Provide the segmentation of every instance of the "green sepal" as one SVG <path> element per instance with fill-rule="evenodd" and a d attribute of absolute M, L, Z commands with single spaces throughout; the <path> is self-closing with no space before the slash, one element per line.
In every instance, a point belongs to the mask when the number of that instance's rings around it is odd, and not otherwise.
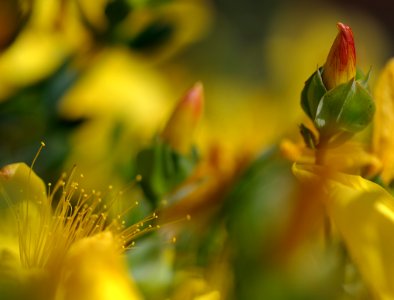
<path fill-rule="evenodd" d="M 324 85 L 321 74 L 322 74 L 323 68 L 319 68 L 318 70 L 311 75 L 305 83 L 305 85 L 301 93 L 301 105 L 305 113 L 313 120 L 314 120 L 316 116 L 316 112 L 320 101 L 323 96 L 327 91 Z"/>
<path fill-rule="evenodd" d="M 315 149 L 317 144 L 317 139 L 312 131 L 307 127 L 304 124 L 300 124 L 299 128 L 302 136 L 307 147 L 311 149 Z"/>
<path fill-rule="evenodd" d="M 355 77 L 357 82 L 366 89 L 369 90 L 369 86 L 368 82 L 370 77 L 371 69 L 373 68 L 370 68 L 367 73 L 368 74 L 363 74 L 365 73 L 358 69 L 356 71 L 356 75 Z"/>
<path fill-rule="evenodd" d="M 137 174 L 141 175 L 142 179 L 140 183 L 142 189 L 145 195 L 151 202 L 156 209 L 158 205 L 158 201 L 171 191 L 188 177 L 189 177 L 198 161 L 198 155 L 196 149 L 192 148 L 190 152 L 186 155 L 181 154 L 162 141 L 160 138 L 157 138 L 151 147 L 138 153 L 136 160 L 136 168 Z"/>
<path fill-rule="evenodd" d="M 367 126 L 372 120 L 375 109 L 375 106 L 372 98 L 366 87 L 366 80 L 361 80 L 357 81 L 353 79 L 348 82 L 340 85 L 329 91 L 323 96 L 319 104 L 314 122 L 322 136 L 329 137 L 334 135 L 342 131 L 353 133 L 359 132 Z"/>

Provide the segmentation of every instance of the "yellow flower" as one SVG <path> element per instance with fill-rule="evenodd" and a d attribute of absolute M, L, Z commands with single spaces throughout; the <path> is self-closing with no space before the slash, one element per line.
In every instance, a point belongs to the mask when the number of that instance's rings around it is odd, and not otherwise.
<path fill-rule="evenodd" d="M 186 46 L 202 38 L 207 32 L 210 26 L 212 17 L 212 13 L 209 1 L 203 0 L 180 0 L 164 1 L 157 3 L 150 1 L 111 1 L 101 0 L 93 2 L 88 0 L 76 0 L 83 23 L 92 31 L 93 35 L 100 37 L 112 35 L 115 40 L 128 45 L 135 52 L 141 54 L 147 58 L 150 63 L 163 61 L 177 53 Z M 117 15 L 111 18 L 111 4 L 113 9 L 118 11 Z"/>
<path fill-rule="evenodd" d="M 132 239 L 145 230 L 142 223 L 128 227 L 123 226 L 120 215 L 114 220 L 109 220 L 107 207 L 112 203 L 104 204 L 100 193 L 95 191 L 89 193 L 80 187 L 71 177 L 66 181 L 64 176 L 54 186 L 48 185 L 48 196 L 43 181 L 25 164 L 19 163 L 6 166 L 0 170 L 0 196 L 1 212 L 7 219 L 2 218 L 2 229 L 0 233 L 0 246 L 1 252 L 0 265 L 8 267 L 0 273 L 0 288 L 2 292 L 16 299 L 28 295 L 30 299 L 54 299 L 58 300 L 77 299 L 141 299 L 130 279 L 123 263 L 122 251 L 130 246 Z M 8 281 L 16 283 L 8 286 Z"/>
<path fill-rule="evenodd" d="M 19 34 L 15 40 L 0 56 L 0 100 L 4 100 L 19 89 L 33 84 L 46 78 L 58 69 L 65 61 L 78 50 L 85 49 L 89 43 L 89 37 L 77 18 L 77 13 L 74 1 L 40 0 L 9 1 L 12 2 L 25 2 L 21 9 L 25 8 L 26 4 L 32 2 L 31 15 L 28 23 Z"/>
<path fill-rule="evenodd" d="M 394 245 L 392 237 L 394 233 L 394 198 L 380 186 L 359 176 L 336 172 L 328 173 L 324 168 L 310 165 L 294 165 L 293 171 L 301 182 L 313 185 L 320 182 L 324 184 L 324 194 L 321 198 L 332 221 L 342 237 L 354 262 L 357 266 L 365 282 L 376 299 L 394 299 L 394 259 L 393 255 Z"/>
<path fill-rule="evenodd" d="M 110 182 L 115 184 L 123 179 L 119 177 L 119 166 L 129 165 L 129 161 L 144 144 L 148 143 L 165 117 L 169 112 L 169 99 L 174 97 L 167 83 L 160 72 L 125 49 L 120 47 L 113 47 L 100 52 L 95 58 L 95 63 L 89 66 L 84 74 L 63 97 L 59 104 L 59 109 L 61 116 L 67 119 L 77 119 L 81 118 L 90 120 L 73 133 L 71 142 L 72 146 L 71 152 L 68 158 L 69 166 L 77 161 L 79 170 L 86 175 L 86 185 L 93 188 Z M 113 139 L 115 130 L 118 130 L 118 139 Z"/>

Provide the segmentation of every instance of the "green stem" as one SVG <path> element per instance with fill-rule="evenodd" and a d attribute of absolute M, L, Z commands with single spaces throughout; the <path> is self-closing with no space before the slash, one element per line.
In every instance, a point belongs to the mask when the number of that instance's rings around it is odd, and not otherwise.
<path fill-rule="evenodd" d="M 327 141 L 328 139 L 321 136 L 318 145 L 316 145 L 315 154 L 315 164 L 320 166 L 324 165 L 324 159 L 326 154 L 327 146 Z M 323 224 L 323 228 L 324 240 L 326 247 L 329 247 L 332 241 L 332 228 L 331 223 L 329 217 L 325 211 L 324 215 Z"/>
<path fill-rule="evenodd" d="M 324 144 L 320 143 L 316 146 L 315 153 L 315 164 L 318 165 L 324 165 L 324 159 L 326 151 L 326 148 Z"/>
<path fill-rule="evenodd" d="M 332 229 L 330 220 L 327 214 L 328 213 L 324 213 L 323 228 L 324 239 L 325 247 L 329 247 L 331 244 L 333 236 L 332 235 Z"/>

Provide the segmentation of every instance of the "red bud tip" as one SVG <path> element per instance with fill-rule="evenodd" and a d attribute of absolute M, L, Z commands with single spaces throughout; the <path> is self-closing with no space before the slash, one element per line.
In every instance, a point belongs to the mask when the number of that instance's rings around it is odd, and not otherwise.
<path fill-rule="evenodd" d="M 178 106 L 183 106 L 185 110 L 189 110 L 192 114 L 195 121 L 198 121 L 201 116 L 203 108 L 203 86 L 201 82 L 198 82 L 194 84 L 194 85 L 186 94 L 180 102 Z M 180 107 L 178 108 L 181 109 Z"/>
<path fill-rule="evenodd" d="M 350 27 L 342 23 L 338 22 L 337 25 L 339 32 L 336 38 L 333 43 L 329 53 L 327 59 L 323 72 L 323 81 L 327 89 L 331 89 L 343 83 L 345 83 L 352 79 L 356 74 L 356 54 L 353 33 Z"/>
<path fill-rule="evenodd" d="M 191 145 L 194 132 L 200 120 L 202 114 L 204 102 L 204 94 L 202 82 L 197 82 L 185 95 L 178 103 L 174 110 L 161 135 L 164 141 L 171 145 L 176 150 L 179 152 L 184 153 L 188 151 Z"/>

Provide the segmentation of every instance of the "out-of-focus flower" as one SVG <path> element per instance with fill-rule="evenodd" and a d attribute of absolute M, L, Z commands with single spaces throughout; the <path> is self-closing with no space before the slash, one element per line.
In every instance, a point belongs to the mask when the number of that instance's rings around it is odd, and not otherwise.
<path fill-rule="evenodd" d="M 333 43 L 327 58 L 322 76 L 323 81 L 327 89 L 332 89 L 340 84 L 348 82 L 348 81 L 356 76 L 356 53 L 353 35 L 353 33 L 350 27 L 342 23 L 338 22 L 337 25 L 339 32 Z"/>
<path fill-rule="evenodd" d="M 243 82 L 239 79 L 222 77 L 218 79 L 211 78 L 207 75 L 210 84 L 205 84 L 209 101 L 206 101 L 204 116 L 199 129 L 196 134 L 196 143 L 207 161 L 211 159 L 214 166 L 222 169 L 222 171 L 231 173 L 247 160 L 251 160 L 260 154 L 261 150 L 276 142 L 278 138 L 288 130 L 290 125 L 287 114 L 283 110 L 283 104 L 271 93 L 267 89 Z"/>
<path fill-rule="evenodd" d="M 131 167 L 131 159 L 141 147 L 149 142 L 161 124 L 166 115 L 170 113 L 169 103 L 173 96 L 165 80 L 157 70 L 131 53 L 126 49 L 119 47 L 104 50 L 96 55 L 93 65 L 89 66 L 80 78 L 65 94 L 59 104 L 60 115 L 67 119 L 89 119 L 79 130 L 75 131 L 71 140 L 72 148 L 68 161 L 70 166 L 78 161 L 78 169 L 85 174 L 86 184 L 93 188 L 97 185 L 117 184 L 117 181 L 121 180 L 119 170 Z"/>
<path fill-rule="evenodd" d="M 378 157 L 370 152 L 367 145 L 359 142 L 349 141 L 334 148 L 329 149 L 326 151 L 321 159 L 320 164 L 327 166 L 332 170 L 335 170 L 345 172 L 359 173 L 364 168 L 369 167 L 374 169 L 372 170 L 379 170 L 382 164 Z M 305 146 L 305 144 L 300 141 L 296 143 L 288 139 L 284 139 L 280 144 L 280 150 L 282 155 L 290 161 L 305 164 L 313 164 L 315 161 L 315 151 Z"/>
<path fill-rule="evenodd" d="M 1 219 L 3 223 L 0 238 L 0 246 L 3 252 L 0 263 L 7 267 L 0 275 L 2 292 L 12 299 L 19 299 L 28 295 L 33 299 L 112 299 L 140 299 L 139 294 L 132 284 L 123 264 L 121 253 L 139 233 L 144 231 L 143 224 L 126 227 L 122 225 L 121 216 L 110 221 L 107 206 L 112 206 L 110 202 L 105 203 L 102 195 L 96 191 L 89 193 L 80 187 L 71 177 L 67 181 L 63 177 L 54 186 L 48 185 L 48 196 L 43 182 L 26 164 L 11 164 L 0 170 L 0 183 L 2 214 L 9 217 Z M 16 278 L 12 285 L 6 283 Z"/>
<path fill-rule="evenodd" d="M 34 0 L 32 3 L 32 10 L 28 25 L 21 31 L 16 39 L 11 46 L 1 53 L 0 58 L 0 100 L 6 99 L 17 92 L 20 89 L 32 85 L 54 73 L 69 58 L 74 55 L 78 51 L 84 51 L 89 47 L 90 43 L 89 38 L 84 29 L 78 22 L 76 15 L 75 3 L 72 1 L 56 1 Z"/>
<path fill-rule="evenodd" d="M 394 244 L 391 238 L 394 232 L 394 214 L 393 197 L 380 186 L 359 176 L 335 172 L 328 173 L 324 168 L 308 165 L 295 165 L 293 169 L 294 173 L 302 182 L 315 185 L 320 182 L 324 185 L 324 194 L 321 199 L 325 199 L 324 204 L 335 227 L 343 238 L 353 260 L 359 269 L 362 276 L 374 296 L 378 299 L 392 299 L 394 295 L 394 285 L 393 278 L 394 262 L 392 254 L 394 250 Z"/>
<path fill-rule="evenodd" d="M 20 31 L 26 23 L 31 12 L 32 0 L 17 1 L 9 0 L 1 1 L 0 6 L 0 28 L 2 28 L 0 35 L 0 51 L 3 50 L 11 44 L 14 40 Z"/>
<path fill-rule="evenodd" d="M 220 300 L 221 298 L 220 292 L 216 290 L 212 290 L 212 289 L 207 282 L 196 274 L 193 274 L 189 279 L 182 282 L 180 287 L 177 288 L 175 292 L 172 296 L 172 299 L 177 300 L 187 299 L 194 300 Z"/>
<path fill-rule="evenodd" d="M 371 170 L 371 173 L 376 174 L 380 172 L 381 178 L 385 184 L 389 184 L 394 176 L 393 167 L 394 169 L 394 139 L 393 135 L 394 125 L 394 60 L 392 59 L 387 64 L 380 76 L 374 90 L 375 99 L 377 108 L 374 119 L 372 146 L 373 153 L 380 159 L 382 168 L 380 169 Z"/>
<path fill-rule="evenodd" d="M 178 103 L 174 110 L 161 134 L 161 137 L 165 143 L 168 143 L 172 148 L 180 153 L 187 153 L 191 148 L 195 130 L 200 120 L 203 111 L 204 99 L 203 85 L 199 82 L 194 85 Z"/>
<path fill-rule="evenodd" d="M 160 61 L 171 56 L 187 45 L 199 40 L 206 32 L 211 22 L 211 9 L 208 1 L 194 0 L 176 0 L 156 2 L 157 1 L 128 1 L 120 0 L 92 2 L 84 0 L 77 0 L 77 4 L 82 21 L 98 40 L 125 45 L 131 50 L 143 55 L 152 62 Z"/>

